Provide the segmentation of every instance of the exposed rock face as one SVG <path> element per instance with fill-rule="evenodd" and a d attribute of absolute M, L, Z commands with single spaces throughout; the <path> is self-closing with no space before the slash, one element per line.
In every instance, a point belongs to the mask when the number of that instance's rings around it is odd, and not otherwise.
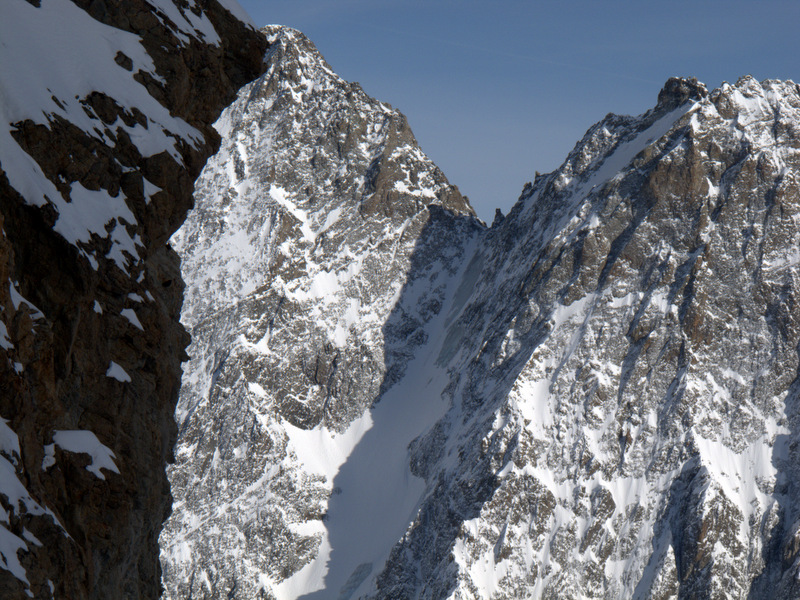
<path fill-rule="evenodd" d="M 792 598 L 800 596 L 800 377 L 800 254 L 800 88 L 792 82 L 743 80 L 710 92 L 693 79 L 671 79 L 652 110 L 638 117 L 610 115 L 590 129 L 559 169 L 527 185 L 513 211 L 486 229 L 418 149 L 400 116 L 334 76 L 306 39 L 286 29 L 268 31 L 274 40 L 267 75 L 241 92 L 218 125 L 226 140 L 201 177 L 196 208 L 176 238 L 188 283 L 185 319 L 194 339 L 179 408 L 178 460 L 171 473 L 177 505 L 162 538 L 167 597 L 296 598 Z"/>
<path fill-rule="evenodd" d="M 0 509 L 0 598 L 157 598 L 160 592 L 157 538 L 172 503 L 164 470 L 176 437 L 173 415 L 188 336 L 178 321 L 182 289 L 177 256 L 165 243 L 192 204 L 193 181 L 220 140 L 210 125 L 239 88 L 262 71 L 265 37 L 240 20 L 241 10 L 231 2 L 126 1 L 10 0 L 0 8 L 0 37 L 3 41 L 2 96 L 0 127 Z"/>

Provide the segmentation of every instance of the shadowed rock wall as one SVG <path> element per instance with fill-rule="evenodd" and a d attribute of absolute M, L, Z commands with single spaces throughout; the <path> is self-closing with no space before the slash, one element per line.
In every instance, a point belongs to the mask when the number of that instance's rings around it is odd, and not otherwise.
<path fill-rule="evenodd" d="M 193 181 L 220 141 L 211 124 L 241 86 L 261 73 L 267 39 L 213 0 L 204 2 L 67 0 L 11 1 L 0 10 L 0 18 L 42 25 L 28 35 L 55 39 L 52 60 L 87 79 L 86 95 L 62 98 L 48 80 L 40 83 L 53 93 L 53 111 L 9 122 L 0 167 L 0 483 L 0 598 L 157 598 L 160 593 L 158 535 L 172 503 L 164 467 L 171 458 L 176 432 L 173 416 L 188 336 L 178 321 L 183 291 L 177 256 L 165 243 L 192 205 Z M 103 31 L 95 46 L 99 54 L 137 39 L 152 63 L 146 70 L 122 49 L 111 55 L 117 66 L 107 72 L 82 72 L 79 55 L 59 52 L 57 27 L 48 32 L 48 24 L 61 21 L 70 36 Z M 166 110 L 161 117 L 130 103 L 143 89 Z M 130 92 L 114 98 L 109 92 L 109 80 L 130 81 Z M 4 54 L 24 67 L 27 56 L 15 52 L 15 36 Z M 171 147 L 152 153 L 151 136 L 174 140 Z M 71 236 L 78 229 L 98 218 L 102 226 Z M 13 105 L 19 91 L 4 85 Z M 82 125 L 88 116 L 94 127 Z"/>

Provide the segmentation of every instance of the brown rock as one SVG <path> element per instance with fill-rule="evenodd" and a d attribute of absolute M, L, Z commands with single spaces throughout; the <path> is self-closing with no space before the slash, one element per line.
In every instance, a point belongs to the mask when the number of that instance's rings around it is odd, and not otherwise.
<path fill-rule="evenodd" d="M 112 240 L 96 235 L 79 249 L 52 230 L 58 216 L 53 206 L 33 207 L 12 186 L 0 167 L 0 314 L 11 348 L 0 348 L 0 415 L 19 437 L 20 455 L 1 454 L 0 460 L 8 460 L 30 496 L 27 509 L 12 502 L 0 491 L 0 504 L 10 516 L 6 528 L 17 537 L 36 536 L 18 556 L 30 586 L 0 568 L 0 598 L 85 598 L 156 598 L 160 595 L 159 532 L 172 504 L 164 469 L 171 456 L 176 434 L 173 413 L 188 336 L 178 321 L 183 289 L 176 255 L 165 243 L 192 204 L 193 183 L 208 156 L 216 150 L 219 139 L 211 124 L 239 87 L 261 73 L 266 38 L 241 24 L 216 2 L 203 2 L 205 14 L 221 37 L 219 46 L 193 39 L 182 43 L 143 0 L 124 2 L 74 0 L 76 4 L 102 23 L 139 35 L 166 84 L 142 76 L 137 78 L 170 112 L 201 131 L 206 142 L 198 147 L 180 146 L 181 162 L 166 153 L 143 158 L 122 129 L 114 129 L 113 122 L 147 125 L 147 114 L 122 108 L 123 101 L 96 91 L 79 100 L 111 142 L 104 144 L 66 120 L 54 116 L 46 126 L 27 121 L 15 124 L 14 138 L 67 200 L 74 181 L 89 190 L 105 190 L 112 198 L 122 194 L 138 223 L 109 222 L 106 231 L 122 226 L 141 239 L 140 258 L 126 273 L 106 256 Z M 51 446 L 57 430 L 88 430 L 113 452 L 118 473 L 103 469 L 104 479 L 87 470 L 93 459 L 88 454 Z M 106 375 L 112 360 L 123 368 L 131 381 L 120 381 Z M 143 176 L 164 189 L 147 202 L 144 197 Z M 116 60 L 121 69 L 132 70 L 131 58 L 118 53 Z M 132 309 L 141 328 L 121 312 Z M 87 260 L 86 253 L 99 257 L 96 270 Z M 52 515 L 37 515 L 33 503 L 50 511 Z"/>

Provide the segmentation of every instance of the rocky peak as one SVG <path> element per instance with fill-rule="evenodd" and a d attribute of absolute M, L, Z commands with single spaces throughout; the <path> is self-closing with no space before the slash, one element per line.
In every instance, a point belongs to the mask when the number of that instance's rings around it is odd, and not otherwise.
<path fill-rule="evenodd" d="M 671 77 L 665 84 L 658 95 L 658 101 L 656 109 L 661 108 L 667 110 L 671 110 L 680 106 L 689 101 L 697 101 L 707 97 L 708 93 L 706 86 L 693 77 L 688 78 L 676 77 Z"/>
<path fill-rule="evenodd" d="M 171 474 L 177 506 L 162 539 L 166 587 L 171 598 L 197 594 L 224 595 L 233 589 L 244 598 L 285 584 L 306 565 L 323 561 L 323 507 L 332 483 L 325 468 L 312 474 L 302 468 L 297 455 L 339 456 L 343 450 L 318 449 L 303 436 L 320 436 L 320 444 L 340 444 L 344 434 L 403 373 L 440 312 L 470 244 L 481 227 L 468 203 L 418 147 L 404 116 L 334 74 L 307 38 L 289 28 L 271 27 L 264 30 L 271 44 L 264 75 L 244 89 L 215 125 L 224 134 L 221 150 L 205 169 L 197 184 L 195 209 L 171 242 L 182 257 L 184 274 L 193 282 L 187 289 L 184 318 L 193 340 L 177 415 L 181 430 L 177 464 Z M 231 554 L 226 556 L 209 591 L 204 588 L 207 559 L 234 529 L 254 560 L 244 569 Z M 220 514 L 220 529 L 196 529 L 195 519 L 215 521 Z M 226 507 L 224 516 L 206 502 L 213 495 Z M 216 452 L 220 458 L 210 472 L 203 460 Z M 272 465 L 281 465 L 279 477 L 263 476 Z M 272 583 L 262 586 L 255 573 L 263 573 Z"/>
<path fill-rule="evenodd" d="M 272 74 L 272 78 L 276 85 L 296 85 L 313 81 L 316 86 L 328 87 L 332 85 L 347 85 L 345 81 L 335 74 L 311 40 L 299 31 L 289 27 L 277 25 L 268 25 L 261 30 L 270 42 L 269 59 L 269 69 Z M 300 88 L 294 88 L 296 92 L 311 91 L 306 84 Z"/>
<path fill-rule="evenodd" d="M 796 528 L 796 506 L 784 495 L 800 481 L 785 443 L 797 436 L 798 325 L 795 247 L 799 238 L 797 179 L 788 175 L 798 169 L 797 86 L 793 83 L 744 79 L 665 112 L 660 109 L 635 118 L 610 116 L 589 131 L 561 168 L 527 191 L 499 227 L 491 229 L 477 251 L 482 269 L 470 299 L 455 324 L 465 358 L 452 366 L 453 410 L 412 447 L 411 461 L 429 484 L 428 498 L 377 582 L 377 596 L 401 596 L 436 587 L 424 597 L 481 594 L 486 584 L 510 597 L 595 595 L 599 597 L 796 597 Z M 464 511 L 464 488 L 473 490 Z"/>

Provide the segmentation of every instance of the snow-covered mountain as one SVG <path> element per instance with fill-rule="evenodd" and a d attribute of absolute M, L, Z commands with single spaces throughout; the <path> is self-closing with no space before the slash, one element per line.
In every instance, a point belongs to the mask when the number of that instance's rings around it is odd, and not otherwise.
<path fill-rule="evenodd" d="M 192 183 L 220 140 L 211 125 L 239 87 L 261 73 L 266 42 L 233 0 L 125 0 L 4 0 L 0 4 L 0 598 L 157 598 L 160 594 L 159 534 L 171 502 L 165 470 L 176 435 L 173 417 L 187 336 L 179 321 L 182 288 L 177 257 L 165 244 L 192 204 Z"/>
<path fill-rule="evenodd" d="M 269 28 L 268 72 L 245 88 L 216 124 L 225 141 L 197 182 L 196 207 L 171 243 L 182 256 L 187 288 L 183 314 L 192 339 L 177 416 L 181 439 L 171 477 L 175 504 L 163 540 L 166 589 L 174 598 L 204 593 L 213 598 L 234 585 L 242 599 L 282 584 L 289 596 L 314 589 L 322 573 L 329 543 L 323 521 L 337 468 L 370 425 L 370 408 L 383 391 L 402 378 L 409 361 L 426 342 L 441 310 L 460 278 L 472 241 L 482 227 L 458 192 L 420 150 L 402 115 L 334 75 L 307 39 L 292 29 Z M 405 462 L 406 445 L 429 426 L 444 408 L 418 397 L 422 404 L 395 434 L 398 468 Z M 405 531 L 406 513 L 383 541 L 388 546 Z M 304 575 L 289 579 L 305 565 Z"/>
<path fill-rule="evenodd" d="M 448 414 L 410 447 L 411 463 L 428 484 L 418 512 L 376 582 L 379 597 L 407 597 L 788 598 L 798 597 L 798 483 L 797 458 L 800 315 L 798 296 L 800 90 L 793 82 L 759 82 L 746 78 L 709 93 L 697 82 L 669 80 L 653 110 L 637 118 L 609 116 L 592 128 L 559 169 L 528 186 L 510 215 L 484 235 L 472 260 L 477 285 L 448 334 L 457 349 L 447 362 L 454 390 Z"/>
<path fill-rule="evenodd" d="M 698 598 L 800 598 L 800 282 L 800 87 L 791 82 L 743 80 L 710 92 L 691 78 L 668 80 L 653 109 L 638 117 L 610 115 L 590 129 L 559 169 L 526 185 L 514 209 L 487 228 L 418 147 L 402 115 L 336 76 L 306 38 L 290 28 L 270 27 L 266 74 L 243 89 L 216 125 L 224 141 L 198 181 L 195 209 L 171 242 L 182 257 L 187 288 L 183 319 L 193 338 L 178 409 L 179 442 L 170 476 L 176 504 L 160 541 L 167 598 Z"/>

